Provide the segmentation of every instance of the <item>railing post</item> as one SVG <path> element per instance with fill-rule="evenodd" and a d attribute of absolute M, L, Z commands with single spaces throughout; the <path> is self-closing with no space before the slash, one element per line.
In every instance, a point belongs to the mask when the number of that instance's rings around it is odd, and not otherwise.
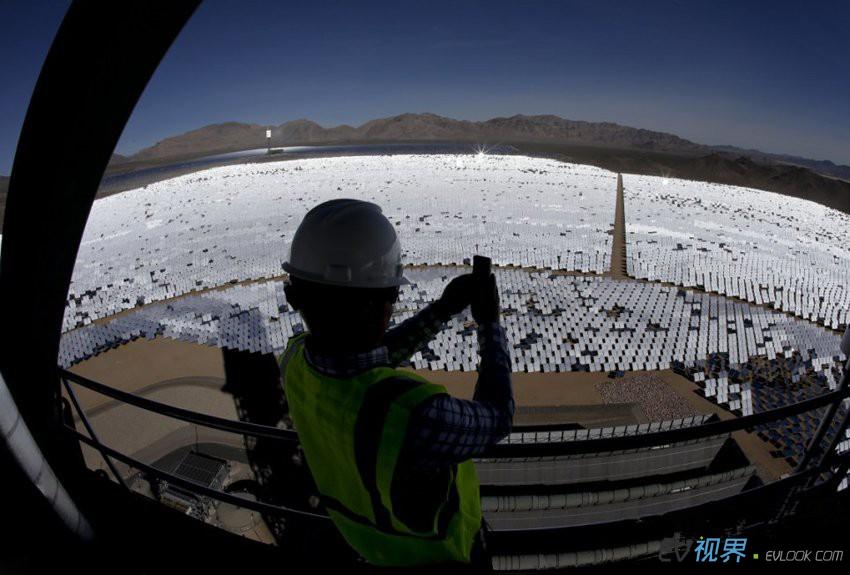
<path fill-rule="evenodd" d="M 847 475 L 850 468 L 850 452 L 848 452 L 838 464 L 837 467 L 830 478 L 826 482 L 830 492 L 834 492 L 839 487 L 840 483 Z M 843 429 L 839 432 L 842 437 L 847 426 L 850 416 L 845 416 Z"/>
<path fill-rule="evenodd" d="M 847 423 L 847 413 L 845 416 L 835 436 L 826 449 L 821 449 L 821 444 L 829 429 L 839 407 L 846 398 L 841 398 L 832 402 L 821 420 L 815 433 L 810 440 L 803 458 L 794 469 L 794 473 L 801 473 L 807 470 L 813 458 L 817 455 L 817 463 L 811 468 L 818 471 L 830 457 L 833 451 L 840 441 Z M 800 494 L 809 490 L 816 484 L 820 477 L 821 473 L 813 473 L 803 485 L 793 487 L 788 493 L 783 503 L 779 508 L 773 522 L 779 522 L 785 517 L 794 513 L 800 498 Z M 846 392 L 850 375 L 850 324 L 846 329 L 840 345 L 840 351 L 847 357 L 838 391 Z M 840 477 L 842 464 L 839 464 L 839 471 L 834 475 Z"/>
<path fill-rule="evenodd" d="M 117 482 L 129 491 L 130 489 L 114 465 L 109 455 L 105 453 L 99 440 L 79 402 L 73 389 L 64 375 L 61 380 L 66 390 L 73 405 L 89 435 L 97 446 L 97 448 Z"/>
<path fill-rule="evenodd" d="M 819 423 L 818 428 L 810 441 L 804 456 L 794 471 L 803 471 L 817 454 L 817 465 L 820 466 L 823 462 L 825 457 L 837 444 L 834 440 L 826 450 L 821 449 L 821 444 L 829 429 L 840 405 L 843 400 L 835 400 L 829 407 Z M 840 348 L 842 353 L 847 357 L 845 363 L 839 390 L 846 390 L 850 380 L 850 325 L 848 325 L 841 342 Z M 846 418 L 842 424 L 842 428 L 846 425 Z M 842 429 L 838 429 L 840 434 Z"/>

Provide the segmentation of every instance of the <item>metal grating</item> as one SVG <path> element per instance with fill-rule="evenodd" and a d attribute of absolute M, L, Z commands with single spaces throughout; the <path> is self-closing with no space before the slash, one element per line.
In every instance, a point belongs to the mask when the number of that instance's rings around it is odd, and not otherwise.
<path fill-rule="evenodd" d="M 220 488 L 227 471 L 227 463 L 225 460 L 192 451 L 186 453 L 174 471 L 175 474 L 192 482 L 211 488 Z"/>

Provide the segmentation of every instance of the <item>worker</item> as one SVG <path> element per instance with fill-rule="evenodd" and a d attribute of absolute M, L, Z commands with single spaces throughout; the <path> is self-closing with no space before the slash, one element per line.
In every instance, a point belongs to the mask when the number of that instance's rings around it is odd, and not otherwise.
<path fill-rule="evenodd" d="M 431 566 L 490 570 L 484 541 L 478 479 L 471 459 L 510 433 L 514 410 L 510 362 L 504 330 L 499 322 L 499 299 L 494 275 L 462 274 L 449 281 L 440 298 L 388 332 L 388 328 L 401 286 L 409 282 L 402 276 L 401 247 L 394 228 L 375 203 L 337 198 L 310 209 L 294 235 L 288 261 L 283 266 L 290 276 L 285 291 L 288 303 L 303 316 L 307 330 L 290 340 L 280 362 L 289 412 L 322 503 L 343 539 L 370 565 L 392 567 Z M 444 388 L 411 371 L 397 368 L 441 330 L 443 324 L 469 306 L 476 323 L 480 354 L 479 374 L 473 401 L 451 397 Z"/>

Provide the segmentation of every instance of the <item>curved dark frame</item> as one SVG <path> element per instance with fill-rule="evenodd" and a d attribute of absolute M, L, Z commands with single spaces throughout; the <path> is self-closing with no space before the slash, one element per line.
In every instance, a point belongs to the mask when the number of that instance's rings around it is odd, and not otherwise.
<path fill-rule="evenodd" d="M 56 368 L 64 307 L 79 245 L 102 175 L 126 123 L 146 85 L 171 44 L 199 4 L 199 0 L 152 1 L 124 0 L 117 2 L 75 1 L 70 7 L 51 46 L 38 79 L 20 135 L 8 189 L 0 266 L 0 316 L 7 328 L 0 330 L 0 367 L 20 409 L 35 436 L 47 446 L 51 444 L 49 433 L 58 419 L 55 409 L 59 388 Z M 21 301 L 38 302 L 38 306 L 20 305 Z"/>
<path fill-rule="evenodd" d="M 0 268 L 0 313 L 4 326 L 0 333 L 0 370 L 22 416 L 44 456 L 76 500 L 87 479 L 78 443 L 61 432 L 62 418 L 57 360 L 64 308 L 79 244 L 103 173 L 125 125 L 147 83 L 171 45 L 201 0 L 172 0 L 165 2 L 146 0 L 75 0 L 70 6 L 49 49 L 34 90 L 20 134 L 7 194 Z M 21 474 L 9 473 L 7 493 L 14 491 L 8 512 L 28 517 L 44 507 L 39 495 Z M 12 462 L 4 442 L 0 444 L 0 463 Z M 46 512 L 36 523 L 51 521 Z"/>

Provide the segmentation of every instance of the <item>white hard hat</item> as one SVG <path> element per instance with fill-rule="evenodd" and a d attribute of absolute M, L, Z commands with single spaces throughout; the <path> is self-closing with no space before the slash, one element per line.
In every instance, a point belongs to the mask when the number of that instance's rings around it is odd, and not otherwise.
<path fill-rule="evenodd" d="M 308 212 L 298 228 L 291 244 L 289 260 L 283 264 L 283 269 L 295 277 L 324 284 L 352 287 L 371 288 L 394 287 L 409 283 L 402 275 L 401 247 L 395 230 L 376 204 L 352 199 L 337 199 L 322 203 Z"/>

